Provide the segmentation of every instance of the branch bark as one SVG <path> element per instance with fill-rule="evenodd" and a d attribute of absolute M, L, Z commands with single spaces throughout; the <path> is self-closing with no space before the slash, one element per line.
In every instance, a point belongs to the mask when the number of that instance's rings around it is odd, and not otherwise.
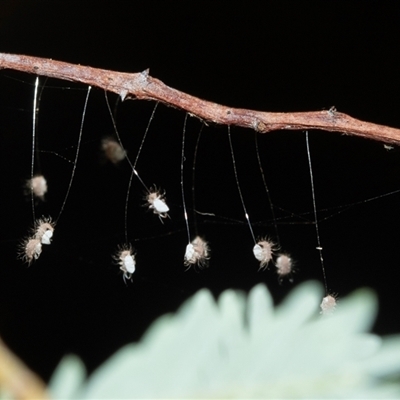
<path fill-rule="evenodd" d="M 280 113 L 263 112 L 245 109 L 233 108 L 206 101 L 169 87 L 159 80 L 151 77 L 147 70 L 139 73 L 125 73 L 95 68 L 47 59 L 22 55 L 16 55 L 0 53 L 0 69 L 10 69 L 70 81 L 79 82 L 119 94 L 123 100 L 131 98 L 158 101 L 183 110 L 203 120 L 219 124 L 251 128 L 261 133 L 265 133 L 278 130 L 307 130 L 311 129 L 335 132 L 367 138 L 388 143 L 400 145 L 400 129 L 393 128 L 355 119 L 333 108 L 327 111 Z"/>

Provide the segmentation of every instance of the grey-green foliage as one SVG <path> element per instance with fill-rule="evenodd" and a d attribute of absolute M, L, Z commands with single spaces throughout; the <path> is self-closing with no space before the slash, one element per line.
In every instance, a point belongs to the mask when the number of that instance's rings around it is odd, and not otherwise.
<path fill-rule="evenodd" d="M 175 398 L 261 398 L 265 399 L 324 398 L 367 399 L 400 398 L 400 335 L 386 338 L 367 333 L 376 316 L 377 304 L 375 295 L 369 290 L 361 289 L 341 301 L 335 313 L 330 316 L 321 316 L 318 309 L 323 295 L 321 286 L 314 281 L 297 286 L 279 307 L 274 308 L 271 296 L 264 285 L 254 286 L 247 298 L 243 293 L 231 290 L 224 291 L 216 303 L 208 290 L 201 290 L 185 303 L 176 314 L 163 316 L 153 324 L 139 343 L 125 346 L 100 367 L 87 381 L 83 365 L 76 357 L 70 356 L 65 358 L 55 372 L 50 384 L 51 394 L 58 399 Z"/>

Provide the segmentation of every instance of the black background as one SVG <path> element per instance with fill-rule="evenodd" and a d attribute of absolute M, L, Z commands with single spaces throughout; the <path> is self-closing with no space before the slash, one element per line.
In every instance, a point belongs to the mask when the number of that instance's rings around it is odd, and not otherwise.
<path fill-rule="evenodd" d="M 215 218 L 197 216 L 198 232 L 211 242 L 212 256 L 208 270 L 184 272 L 183 255 L 187 241 L 180 188 L 180 158 L 184 112 L 159 105 L 137 166 L 144 182 L 165 188 L 171 217 L 162 224 L 157 217 L 143 208 L 143 187 L 134 179 L 130 198 L 128 219 L 129 237 L 137 251 L 137 268 L 131 284 L 125 285 L 111 256 L 124 240 L 124 202 L 130 171 L 126 162 L 116 167 L 101 161 L 100 138 L 114 133 L 102 91 L 93 88 L 88 107 L 78 165 L 70 196 L 55 231 L 53 243 L 44 249 L 40 259 L 29 268 L 16 258 L 18 245 L 32 224 L 31 203 L 23 195 L 23 182 L 30 177 L 34 76 L 4 69 L 0 74 L 0 175 L 1 188 L 0 336 L 32 368 L 47 380 L 62 356 L 73 351 L 82 358 L 90 371 L 124 344 L 138 339 L 157 316 L 175 309 L 200 288 L 209 287 L 216 296 L 227 287 L 247 290 L 259 282 L 266 282 L 278 303 L 294 285 L 309 279 L 323 280 L 316 244 L 314 225 L 301 223 L 300 213 L 312 221 L 312 201 L 304 132 L 275 132 L 258 136 L 262 162 L 274 204 L 297 215 L 277 210 L 281 246 L 297 261 L 294 283 L 279 284 L 273 268 L 261 273 L 251 251 L 253 244 L 235 184 L 226 128 L 210 125 L 204 128 L 198 150 L 195 186 L 197 210 L 216 214 Z M 271 1 L 234 3 L 190 2 L 85 2 L 15 1 L 3 1 L 0 6 L 0 52 L 39 56 L 119 71 L 138 72 L 150 67 L 150 74 L 175 88 L 207 100 L 234 107 L 281 112 L 326 110 L 332 106 L 357 118 L 395 127 L 400 126 L 399 107 L 400 36 L 399 11 L 396 2 L 305 2 Z M 320 228 L 329 290 L 343 296 L 360 286 L 374 287 L 380 299 L 380 312 L 374 331 L 384 335 L 400 331 L 398 289 L 400 193 L 367 202 L 361 201 L 400 189 L 400 149 L 386 150 L 382 143 L 326 132 L 310 131 L 310 140 L 317 204 L 320 217 Z M 69 181 L 72 165 L 48 150 L 73 160 L 86 91 L 85 86 L 42 77 L 45 88 L 41 98 L 37 133 L 40 161 L 36 166 L 48 179 L 49 191 L 46 201 L 35 208 L 38 216 L 58 215 Z M 232 127 L 232 136 L 241 186 L 256 235 L 275 235 L 254 149 L 254 132 Z M 117 107 L 117 126 L 130 156 L 134 158 L 155 103 L 128 100 Z M 193 153 L 201 122 L 189 117 L 186 135 L 185 189 L 192 234 L 195 234 L 191 188 Z M 109 94 L 110 104 L 114 106 L 117 96 Z M 334 208 L 360 202 L 349 208 Z"/>

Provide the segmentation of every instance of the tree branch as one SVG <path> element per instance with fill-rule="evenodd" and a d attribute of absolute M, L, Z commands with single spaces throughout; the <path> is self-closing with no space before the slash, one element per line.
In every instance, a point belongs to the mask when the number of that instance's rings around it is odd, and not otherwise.
<path fill-rule="evenodd" d="M 151 77 L 147 70 L 140 73 L 124 73 L 95 68 L 35 57 L 0 53 L 0 69 L 5 68 L 70 81 L 79 82 L 119 94 L 123 100 L 133 98 L 158 101 L 183 110 L 203 120 L 215 123 L 250 128 L 262 133 L 278 130 L 303 130 L 312 129 L 336 132 L 353 135 L 393 144 L 400 144 L 400 129 L 384 126 L 355 119 L 343 113 L 338 112 L 333 108 L 327 111 L 280 113 L 263 112 L 229 107 L 206 101 L 169 87 L 159 80 Z"/>

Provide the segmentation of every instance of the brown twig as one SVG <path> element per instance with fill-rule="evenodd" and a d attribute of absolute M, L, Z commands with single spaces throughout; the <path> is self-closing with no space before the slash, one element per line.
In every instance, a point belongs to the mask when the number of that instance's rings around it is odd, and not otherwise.
<path fill-rule="evenodd" d="M 353 135 L 393 144 L 400 144 L 400 129 L 393 128 L 359 120 L 337 111 L 333 108 L 327 111 L 282 113 L 275 113 L 233 108 L 206 101 L 169 87 L 159 80 L 151 77 L 147 70 L 140 73 L 124 73 L 100 69 L 30 56 L 5 54 L 0 52 L 0 68 L 6 68 L 64 80 L 79 82 L 119 94 L 122 99 L 133 98 L 158 101 L 174 107 L 182 109 L 203 120 L 215 123 L 250 128 L 262 133 L 278 130 L 302 130 L 313 129 L 336 132 Z"/>

